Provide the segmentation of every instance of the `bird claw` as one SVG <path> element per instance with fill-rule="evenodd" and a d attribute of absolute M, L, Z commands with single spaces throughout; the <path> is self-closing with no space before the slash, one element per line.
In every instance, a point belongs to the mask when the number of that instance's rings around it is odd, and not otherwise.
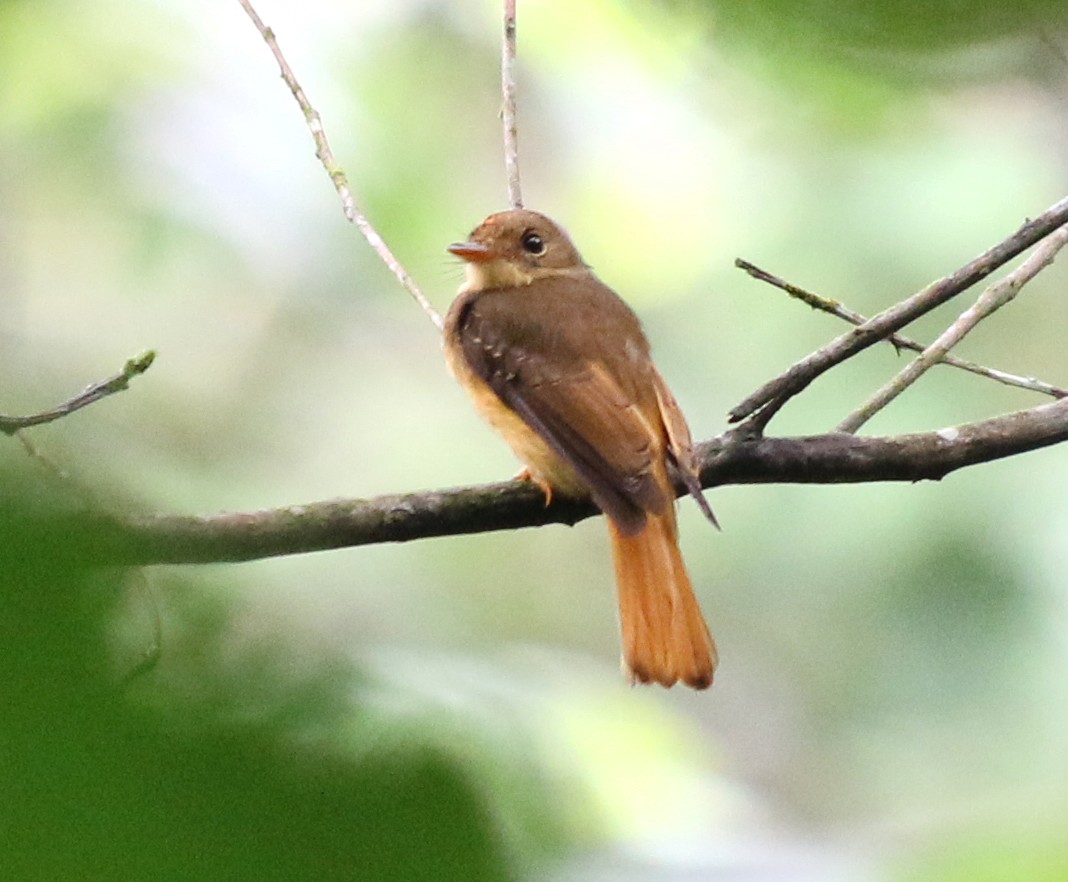
<path fill-rule="evenodd" d="M 552 489 L 551 485 L 535 476 L 527 466 L 524 466 L 513 476 L 513 480 L 534 482 L 544 494 L 545 500 L 545 508 L 550 505 L 552 498 Z"/>

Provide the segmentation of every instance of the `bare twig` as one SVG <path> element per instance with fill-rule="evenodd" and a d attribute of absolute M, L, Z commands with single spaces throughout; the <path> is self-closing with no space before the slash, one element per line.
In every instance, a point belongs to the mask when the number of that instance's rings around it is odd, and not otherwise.
<path fill-rule="evenodd" d="M 916 358 L 863 404 L 841 421 L 836 430 L 853 433 L 918 379 L 931 367 L 944 358 L 947 352 L 968 334 L 978 323 L 1014 298 L 1026 283 L 1052 262 L 1057 253 L 1068 241 L 1068 227 L 1062 227 L 1051 235 L 1014 271 L 986 288 L 973 305 L 963 312 L 953 324 Z"/>
<path fill-rule="evenodd" d="M 983 253 L 950 275 L 935 282 L 903 301 L 875 316 L 860 326 L 849 331 L 792 366 L 789 370 L 765 384 L 729 412 L 730 422 L 740 422 L 775 400 L 782 402 L 796 395 L 830 368 L 897 331 L 915 319 L 965 290 L 1020 253 L 1068 222 L 1068 197 L 1052 206 L 1036 218 L 1025 223 L 1012 235 Z"/>
<path fill-rule="evenodd" d="M 800 438 L 766 438 L 750 431 L 831 366 L 893 333 L 917 316 L 961 292 L 1068 221 L 1067 198 L 961 269 L 854 329 L 765 386 L 732 412 L 732 421 L 746 421 L 724 436 L 696 446 L 703 487 L 737 483 L 833 483 L 936 480 L 957 469 L 1068 441 L 1068 397 L 1020 412 L 937 431 L 881 438 L 832 433 Z M 132 564 L 195 563 L 249 560 L 360 545 L 520 528 L 551 523 L 572 524 L 598 513 L 592 501 L 555 495 L 547 507 L 542 492 L 530 481 L 513 481 L 489 485 L 357 500 L 337 500 L 272 510 L 199 516 L 161 516 L 126 518 L 97 514 L 79 516 L 79 523 L 93 527 L 94 549 L 102 560 Z M 240 0 L 272 49 L 319 145 L 322 126 L 289 74 L 273 38 L 245 0 Z M 514 38 L 514 0 L 506 0 L 506 53 L 510 19 Z M 513 202 L 518 203 L 518 171 Z"/>
<path fill-rule="evenodd" d="M 0 432 L 11 435 L 21 429 L 51 422 L 64 417 L 101 399 L 126 389 L 131 379 L 145 372 L 154 361 L 155 353 L 149 350 L 127 361 L 121 371 L 108 379 L 92 384 L 81 393 L 54 407 L 32 415 L 20 417 L 0 415 Z M 28 448 L 32 455 L 38 455 L 31 444 Z"/>
<path fill-rule="evenodd" d="M 555 495 L 548 507 L 540 490 L 530 481 L 510 481 L 496 484 L 357 500 L 335 500 L 270 510 L 200 516 L 156 516 L 131 520 L 95 515 L 93 525 L 104 532 L 94 546 L 102 559 L 137 565 L 242 561 L 362 545 L 522 528 L 553 523 L 573 524 L 598 513 L 592 502 Z M 1027 410 L 957 427 L 894 437 L 860 437 L 838 433 L 806 437 L 737 439 L 732 433 L 696 446 L 703 487 L 749 483 L 802 483 L 809 484 L 936 480 L 957 469 L 1068 441 L 1068 398 Z"/>
<path fill-rule="evenodd" d="M 823 297 L 786 281 L 744 259 L 735 259 L 735 266 L 747 272 L 750 276 L 780 289 L 813 308 L 833 315 L 856 326 L 864 324 L 868 318 L 850 309 L 839 301 Z M 1068 390 L 1035 378 L 1016 375 L 999 369 L 991 368 L 958 357 L 946 352 L 941 359 L 942 364 L 970 372 L 1004 384 L 1026 389 L 1056 398 L 1068 397 Z M 922 353 L 928 346 L 901 334 L 892 334 L 885 340 L 899 350 L 906 349 Z"/>
<path fill-rule="evenodd" d="M 346 219 L 357 227 L 366 240 L 402 285 L 416 301 L 439 330 L 443 327 L 443 320 L 394 255 L 388 246 L 356 204 L 345 173 L 336 160 L 329 145 L 320 115 L 308 99 L 283 54 L 272 30 L 266 26 L 248 0 L 237 0 L 241 5 L 267 44 L 279 67 L 281 75 L 301 110 L 316 146 L 316 155 L 329 176 L 339 196 Z"/>
<path fill-rule="evenodd" d="M 523 204 L 521 195 L 518 159 L 518 142 L 516 112 L 516 86 L 514 69 L 516 56 L 516 0 L 504 0 L 504 11 L 501 76 L 502 92 L 502 111 L 504 154 L 510 204 L 512 208 L 522 208 Z"/>

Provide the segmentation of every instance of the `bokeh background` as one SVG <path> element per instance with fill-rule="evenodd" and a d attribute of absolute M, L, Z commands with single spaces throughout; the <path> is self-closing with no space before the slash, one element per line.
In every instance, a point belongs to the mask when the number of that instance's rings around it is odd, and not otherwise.
<path fill-rule="evenodd" d="M 118 571 L 93 569 L 94 537 L 59 528 L 50 516 L 88 505 L 123 512 L 213 512 L 501 480 L 517 467 L 444 371 L 435 330 L 344 220 L 299 113 L 262 41 L 235 1 L 5 0 L 0 18 L 0 412 L 31 413 L 66 397 L 149 346 L 160 358 L 130 390 L 30 436 L 70 478 L 60 482 L 11 439 L 0 445 L 0 637 L 0 873 L 5 879 L 788 880 L 1064 880 L 1068 872 L 1068 457 L 1057 447 L 919 485 L 726 487 L 711 493 L 722 534 L 682 503 L 682 544 L 723 656 L 712 691 L 630 689 L 619 679 L 610 565 L 601 522 L 227 565 Z M 842 328 L 732 269 L 739 255 L 869 315 L 961 265 L 1068 191 L 1068 9 L 1063 2 L 632 2 L 547 0 L 519 5 L 520 145 L 525 201 L 563 221 L 598 274 L 635 305 L 697 438 L 722 432 L 728 407 Z M 463 274 L 443 248 L 506 202 L 499 124 L 499 5 L 452 0 L 264 0 L 259 5 L 322 118 L 362 207 L 436 305 L 444 311 Z M 1068 383 L 1068 276 L 1057 264 L 964 344 L 961 354 L 1008 370 Z M 939 368 L 867 427 L 878 434 L 935 428 L 1038 404 L 1038 396 Z M 772 425 L 778 433 L 823 433 L 905 362 L 885 346 L 852 360 L 799 397 Z M 965 306 L 962 300 L 912 331 L 928 339 Z"/>

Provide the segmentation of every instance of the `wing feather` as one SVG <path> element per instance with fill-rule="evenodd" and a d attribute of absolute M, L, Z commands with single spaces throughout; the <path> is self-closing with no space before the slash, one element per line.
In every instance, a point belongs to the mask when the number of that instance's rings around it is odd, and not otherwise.
<path fill-rule="evenodd" d="M 694 498 L 703 514 L 718 529 L 719 525 L 702 491 L 697 467 L 694 459 L 690 431 L 676 400 L 660 374 L 653 367 L 653 374 L 659 413 L 667 434 L 670 452 L 675 462 L 680 477 L 689 494 Z"/>

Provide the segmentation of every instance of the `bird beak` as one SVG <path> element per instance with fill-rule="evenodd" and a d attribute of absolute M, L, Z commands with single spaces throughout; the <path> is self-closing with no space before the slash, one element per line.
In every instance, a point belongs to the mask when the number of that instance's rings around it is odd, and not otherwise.
<path fill-rule="evenodd" d="M 491 248 L 485 244 L 469 240 L 469 241 L 454 243 L 448 246 L 447 251 L 471 263 L 483 263 L 491 261 L 497 256 Z"/>

